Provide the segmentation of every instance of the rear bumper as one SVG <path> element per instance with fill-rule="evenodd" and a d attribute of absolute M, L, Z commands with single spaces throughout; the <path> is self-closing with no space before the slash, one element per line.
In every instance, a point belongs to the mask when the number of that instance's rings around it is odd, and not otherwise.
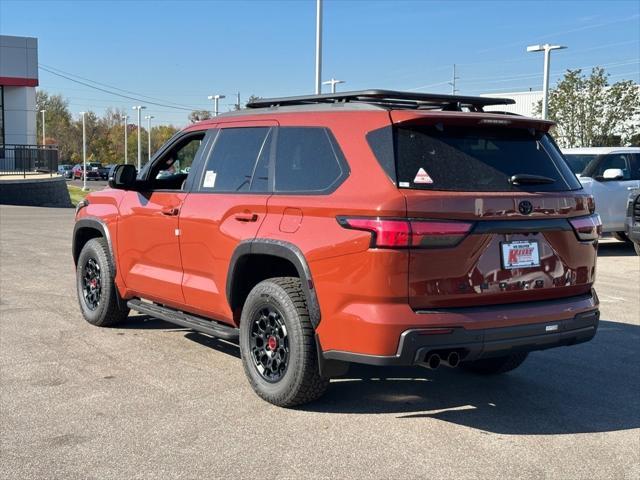
<path fill-rule="evenodd" d="M 397 365 L 406 366 L 420 364 L 432 353 L 445 353 L 456 350 L 463 362 L 505 355 L 513 352 L 542 350 L 556 347 L 573 345 L 589 341 L 596 333 L 599 320 L 599 308 L 593 308 L 564 319 L 495 328 L 469 329 L 462 327 L 415 328 L 405 330 L 400 336 L 396 355 L 373 355 L 342 351 L 326 351 L 322 354 L 326 360 L 334 360 L 375 365 Z"/>

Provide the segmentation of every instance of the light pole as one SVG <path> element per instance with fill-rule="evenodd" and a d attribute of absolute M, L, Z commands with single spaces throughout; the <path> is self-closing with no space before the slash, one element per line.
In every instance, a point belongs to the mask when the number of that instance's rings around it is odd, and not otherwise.
<path fill-rule="evenodd" d="M 45 115 L 46 109 L 45 111 L 44 109 L 40 111 L 42 115 L 42 142 L 43 148 L 46 144 L 45 123 Z"/>
<path fill-rule="evenodd" d="M 138 148 L 137 157 L 137 170 L 140 171 L 141 169 L 141 115 L 141 111 L 147 107 L 139 105 L 133 107 L 132 106 L 133 110 L 137 110 L 137 150 Z"/>
<path fill-rule="evenodd" d="M 86 135 L 85 116 L 86 112 L 79 112 L 82 116 L 82 128 L 83 150 L 83 185 L 82 190 L 87 192 L 87 188 L 86 184 L 87 180 L 86 155 Z"/>
<path fill-rule="evenodd" d="M 151 119 L 156 118 L 152 115 L 146 115 L 145 118 L 147 121 L 147 126 L 148 146 L 148 161 L 150 161 L 151 157 L 151 129 L 150 125 Z"/>
<path fill-rule="evenodd" d="M 123 119 L 124 123 L 124 163 L 127 164 L 128 162 L 128 137 L 127 139 L 128 131 L 128 115 L 124 114 L 121 118 Z"/>
<path fill-rule="evenodd" d="M 315 94 L 317 95 L 321 94 L 322 58 L 322 0 L 316 0 L 316 48 L 315 55 L 316 53 L 315 72 Z"/>
<path fill-rule="evenodd" d="M 321 83 L 324 85 L 331 85 L 331 93 L 334 94 L 336 93 L 336 85 L 339 84 L 345 83 L 345 81 L 341 80 L 337 80 L 333 78 L 332 78 L 329 80 Z"/>
<path fill-rule="evenodd" d="M 543 92 L 542 115 L 543 119 L 547 119 L 548 115 L 548 101 L 549 83 L 550 61 L 550 52 L 553 50 L 564 49 L 568 48 L 565 46 L 545 44 L 541 45 L 532 45 L 527 47 L 527 52 L 535 52 L 544 51 L 544 61 L 543 84 Z"/>
<path fill-rule="evenodd" d="M 208 98 L 209 100 L 213 100 L 214 104 L 214 117 L 217 117 L 219 113 L 218 106 L 219 108 L 219 99 L 223 99 L 226 98 L 225 95 L 209 95 Z"/>

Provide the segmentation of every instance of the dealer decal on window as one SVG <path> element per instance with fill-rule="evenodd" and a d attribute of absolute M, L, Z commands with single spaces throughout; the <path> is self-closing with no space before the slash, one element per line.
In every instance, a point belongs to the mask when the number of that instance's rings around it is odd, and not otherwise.
<path fill-rule="evenodd" d="M 414 179 L 414 183 L 419 184 L 417 183 L 424 184 L 432 184 L 433 180 L 432 179 L 424 169 L 425 168 L 420 168 L 417 173 Z"/>

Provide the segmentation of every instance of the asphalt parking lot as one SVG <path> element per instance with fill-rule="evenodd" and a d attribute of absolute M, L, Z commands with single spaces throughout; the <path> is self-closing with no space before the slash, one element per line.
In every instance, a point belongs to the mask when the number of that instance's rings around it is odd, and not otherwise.
<path fill-rule="evenodd" d="M 88 325 L 80 315 L 74 289 L 74 268 L 69 254 L 74 210 L 1 206 L 0 211 L 0 478 L 43 478 L 277 478 L 487 478 L 640 479 L 640 260 L 629 246 L 609 239 L 601 243 L 597 287 L 601 302 L 602 322 L 596 338 L 588 344 L 534 353 L 520 369 L 498 378 L 480 378 L 455 370 L 353 368 L 347 377 L 332 382 L 327 395 L 318 402 L 291 411 L 274 407 L 255 396 L 244 377 L 237 346 L 142 316 L 132 317 L 124 328 L 101 329 Z"/>

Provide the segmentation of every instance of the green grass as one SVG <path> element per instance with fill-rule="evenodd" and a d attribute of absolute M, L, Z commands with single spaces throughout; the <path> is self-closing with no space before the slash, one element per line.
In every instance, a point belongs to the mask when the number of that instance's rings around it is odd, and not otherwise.
<path fill-rule="evenodd" d="M 72 204 L 76 206 L 78 202 L 85 198 L 86 196 L 89 192 L 84 192 L 81 187 L 79 187 L 71 185 L 67 185 L 69 192 Z"/>

